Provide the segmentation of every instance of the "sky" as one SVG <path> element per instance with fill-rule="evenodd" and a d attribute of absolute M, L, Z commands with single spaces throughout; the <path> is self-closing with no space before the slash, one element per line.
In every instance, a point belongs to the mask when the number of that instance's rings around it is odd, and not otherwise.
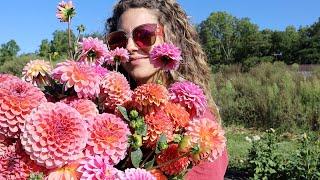
<path fill-rule="evenodd" d="M 297 27 L 310 25 L 317 21 L 320 16 L 320 0 L 177 0 L 182 7 L 191 18 L 193 24 L 198 24 L 207 18 L 211 13 L 219 11 L 224 11 L 238 18 L 242 18 L 246 17 L 250 18 L 251 22 L 258 25 L 261 29 L 284 30 L 287 26 L 292 25 Z M 66 29 L 66 23 L 60 23 L 55 16 L 57 4 L 61 1 L 57 0 L 34 0 L 30 1 L 24 0 L 6 0 L 0 2 L 1 6 L 0 15 L 1 22 L 0 31 L 0 44 L 5 43 L 12 39 L 16 41 L 20 48 L 19 54 L 38 51 L 42 39 L 52 40 L 52 33 L 56 30 L 62 30 Z M 74 18 L 72 23 L 72 27 L 75 31 L 78 25 L 83 24 L 86 26 L 86 33 L 99 32 L 103 32 L 104 28 L 104 22 L 106 18 L 111 16 L 112 7 L 117 0 L 73 0 L 73 4 L 75 5 L 77 14 Z"/>

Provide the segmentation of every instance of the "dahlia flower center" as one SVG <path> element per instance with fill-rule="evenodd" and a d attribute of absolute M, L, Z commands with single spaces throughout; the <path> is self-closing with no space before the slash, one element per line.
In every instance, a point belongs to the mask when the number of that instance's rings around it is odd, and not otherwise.
<path fill-rule="evenodd" d="M 161 59 L 162 63 L 164 63 L 166 65 L 170 63 L 171 58 L 169 56 L 165 55 L 166 56 L 162 56 Z"/>
<path fill-rule="evenodd" d="M 91 49 L 88 53 L 88 57 L 95 59 L 97 56 L 97 52 L 96 54 L 95 50 Z"/>
<path fill-rule="evenodd" d="M 21 85 L 19 86 L 18 86 L 13 89 L 13 93 L 17 95 L 20 95 L 24 93 L 26 89 L 26 87 L 24 87 Z"/>
<path fill-rule="evenodd" d="M 54 125 L 55 126 L 52 126 L 55 133 L 60 136 L 63 137 L 66 132 L 68 132 L 69 126 L 68 124 L 60 121 L 56 121 Z"/>

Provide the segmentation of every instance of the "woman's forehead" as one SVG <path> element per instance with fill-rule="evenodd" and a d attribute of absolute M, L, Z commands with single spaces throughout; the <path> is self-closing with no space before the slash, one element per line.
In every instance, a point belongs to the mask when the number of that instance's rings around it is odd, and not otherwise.
<path fill-rule="evenodd" d="M 134 28 L 142 24 L 151 23 L 158 23 L 158 18 L 155 11 L 150 9 L 142 8 L 131 8 L 127 10 L 120 16 L 117 28 L 118 30 L 122 30 L 127 32 L 131 32 Z"/>

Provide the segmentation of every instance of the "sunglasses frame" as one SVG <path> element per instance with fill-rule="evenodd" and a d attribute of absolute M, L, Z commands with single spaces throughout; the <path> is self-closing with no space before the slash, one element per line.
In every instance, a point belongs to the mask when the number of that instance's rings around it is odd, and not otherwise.
<path fill-rule="evenodd" d="M 155 37 L 159 36 L 163 36 L 164 34 L 164 30 L 163 26 L 155 23 L 145 23 L 147 24 L 142 24 L 136 27 L 129 33 L 125 32 L 124 30 L 120 30 L 114 31 L 110 33 L 106 36 L 106 42 L 110 50 L 109 39 L 113 35 L 117 33 L 123 33 L 126 38 L 126 43 L 125 43 L 123 48 L 127 48 L 125 47 L 129 44 L 128 43 L 129 38 L 132 38 L 135 45 L 139 47 L 140 48 L 146 48 L 151 46 L 156 42 L 154 42 L 150 45 L 144 46 L 138 45 L 133 36 L 134 31 L 138 28 L 141 28 L 142 26 L 155 25 L 155 32 L 153 32 Z M 114 49 L 117 47 L 113 48 Z"/>

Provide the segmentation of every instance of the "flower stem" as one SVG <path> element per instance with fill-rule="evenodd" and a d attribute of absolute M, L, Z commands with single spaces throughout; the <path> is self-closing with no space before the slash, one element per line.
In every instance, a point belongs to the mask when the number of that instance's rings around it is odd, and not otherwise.
<path fill-rule="evenodd" d="M 154 154 L 155 150 L 155 149 L 151 151 L 144 160 L 141 164 L 140 168 L 142 168 L 150 157 Z"/>
<path fill-rule="evenodd" d="M 72 50 L 71 35 L 71 27 L 70 29 L 71 23 L 71 16 L 69 16 L 68 19 L 68 43 L 69 49 L 68 47 L 69 51 L 69 58 L 73 59 Z"/>

